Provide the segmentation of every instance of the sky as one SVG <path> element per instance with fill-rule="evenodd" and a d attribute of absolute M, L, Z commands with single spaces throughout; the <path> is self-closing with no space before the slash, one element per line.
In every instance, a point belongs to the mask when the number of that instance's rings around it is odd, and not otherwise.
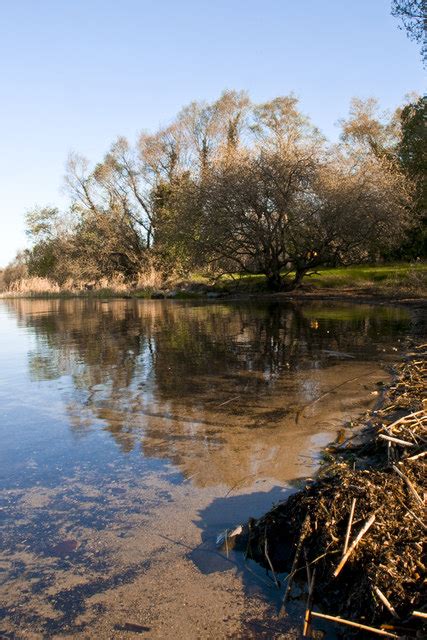
<path fill-rule="evenodd" d="M 394 110 L 409 92 L 424 93 L 425 79 L 417 45 L 409 41 L 390 13 L 390 0 L 209 0 L 36 0 L 0 0 L 0 266 L 5 266 L 26 243 L 24 213 L 36 205 L 68 205 L 63 183 L 66 157 L 72 149 L 97 162 L 119 134 L 134 140 L 141 130 L 153 131 L 171 121 L 180 108 L 193 100 L 214 100 L 225 89 L 247 89 L 255 102 L 294 92 L 300 99 L 301 108 L 330 139 L 338 138 L 337 120 L 347 115 L 351 97 L 377 97 L 384 109 Z"/>

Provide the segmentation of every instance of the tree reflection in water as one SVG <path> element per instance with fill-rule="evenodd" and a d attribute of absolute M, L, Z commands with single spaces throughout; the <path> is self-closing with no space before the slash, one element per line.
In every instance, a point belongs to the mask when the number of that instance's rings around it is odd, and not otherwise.
<path fill-rule="evenodd" d="M 55 380 L 65 375 L 71 382 L 65 397 L 70 426 L 76 436 L 81 437 L 90 430 L 100 427 L 109 432 L 124 453 L 140 447 L 144 456 L 166 458 L 200 486 L 222 483 L 232 486 L 246 476 L 266 474 L 280 481 L 301 474 L 299 455 L 302 449 L 310 450 L 315 434 L 333 429 L 344 417 L 351 418 L 371 402 L 366 388 L 379 379 L 378 355 L 408 323 L 406 312 L 384 308 L 313 304 L 302 306 L 277 302 L 212 304 L 169 301 L 30 300 L 7 300 L 8 307 L 36 337 L 36 348 L 28 354 L 32 380 Z"/>

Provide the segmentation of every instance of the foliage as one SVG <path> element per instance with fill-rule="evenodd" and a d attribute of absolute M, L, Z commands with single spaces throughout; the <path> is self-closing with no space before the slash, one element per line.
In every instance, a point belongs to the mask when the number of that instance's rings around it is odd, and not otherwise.
<path fill-rule="evenodd" d="M 227 91 L 212 103 L 194 102 L 182 109 L 172 123 L 153 134 L 143 133 L 132 146 L 125 138 L 118 138 L 103 159 L 93 167 L 80 155 L 71 153 L 67 164 L 66 185 L 71 199 L 69 210 L 61 212 L 51 207 L 37 208 L 27 214 L 27 231 L 33 246 L 24 257 L 29 276 L 47 277 L 62 285 L 98 287 L 103 278 L 135 285 L 140 281 L 164 282 L 172 273 L 183 277 L 196 270 L 218 275 L 232 272 L 264 274 L 271 289 L 298 287 L 305 275 L 320 265 L 336 265 L 371 260 L 397 251 L 412 227 L 419 229 L 425 187 L 420 186 L 425 166 L 423 155 L 422 103 L 414 102 L 391 116 L 380 115 L 375 100 L 353 100 L 348 120 L 342 122 L 342 142 L 331 146 L 299 108 L 295 95 L 277 97 L 267 103 L 253 104 L 245 92 Z"/>
<path fill-rule="evenodd" d="M 392 15 L 401 20 L 402 25 L 410 39 L 422 45 L 422 55 L 423 61 L 425 64 L 427 59 L 426 36 L 427 13 L 425 0 L 392 0 Z"/>

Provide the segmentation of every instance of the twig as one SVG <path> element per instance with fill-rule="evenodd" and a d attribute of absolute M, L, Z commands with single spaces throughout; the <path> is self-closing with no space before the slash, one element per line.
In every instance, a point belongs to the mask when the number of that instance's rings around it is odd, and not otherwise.
<path fill-rule="evenodd" d="M 424 451 L 410 457 L 405 458 L 405 461 L 412 461 L 418 459 L 427 455 L 427 451 Z"/>
<path fill-rule="evenodd" d="M 419 523 L 422 527 L 423 529 L 427 531 L 427 526 L 412 510 L 408 508 L 406 504 L 396 495 L 397 500 L 398 500 L 407 511 L 407 512 L 415 518 Z"/>
<path fill-rule="evenodd" d="M 410 418 L 415 418 L 420 414 L 424 413 L 426 411 L 423 409 L 416 412 L 411 413 L 401 417 L 388 426 L 387 424 L 387 429 L 391 429 L 396 426 L 402 423 L 406 423 Z"/>
<path fill-rule="evenodd" d="M 348 548 L 348 544 L 351 531 L 354 514 L 356 502 L 356 498 L 353 498 L 350 513 L 347 529 L 346 534 L 343 551 L 343 557 L 347 552 Z"/>
<path fill-rule="evenodd" d="M 378 635 L 386 636 L 387 637 L 397 638 L 400 637 L 393 633 L 355 622 L 346 620 L 342 618 L 319 613 L 315 612 L 311 612 L 311 616 L 350 626 L 360 629 L 366 630 Z"/>
<path fill-rule="evenodd" d="M 427 613 L 418 611 L 413 611 L 412 614 L 413 616 L 418 617 L 425 619 L 427 619 Z"/>
<path fill-rule="evenodd" d="M 310 590 L 311 580 L 311 572 L 310 565 L 308 561 L 308 557 L 307 554 L 306 549 L 304 546 L 303 551 L 306 564 L 307 579 L 307 583 Z"/>
<path fill-rule="evenodd" d="M 366 522 L 358 534 L 341 560 L 334 572 L 333 576 L 337 577 L 350 556 L 364 535 L 375 521 L 375 514 L 372 514 Z"/>
<path fill-rule="evenodd" d="M 240 396 L 236 396 L 218 405 L 217 404 L 217 408 L 224 406 L 240 398 Z"/>
<path fill-rule="evenodd" d="M 300 417 L 302 417 L 305 410 L 318 402 L 335 391 L 336 390 L 349 383 L 357 380 L 365 376 L 358 376 L 349 379 L 333 387 L 302 407 L 296 414 L 296 422 L 298 425 Z M 375 371 L 370 371 L 363 375 L 369 375 Z"/>
<path fill-rule="evenodd" d="M 422 499 L 419 495 L 411 481 L 407 477 L 396 465 L 392 465 L 393 470 L 405 481 L 408 487 L 415 498 L 423 507 L 424 504 Z"/>
<path fill-rule="evenodd" d="M 374 590 L 377 595 L 381 601 L 389 611 L 392 615 L 394 617 L 398 619 L 399 617 L 396 612 L 394 608 L 386 597 L 381 591 L 378 587 L 374 586 Z"/>
<path fill-rule="evenodd" d="M 298 562 L 302 547 L 302 545 L 306 535 L 306 528 L 309 518 L 308 513 L 305 517 L 301 530 L 299 541 L 298 541 L 294 558 L 290 573 L 287 579 L 287 584 L 279 613 L 279 617 L 285 614 L 285 605 L 287 601 L 290 591 L 292 585 L 293 579 Z"/>
<path fill-rule="evenodd" d="M 379 438 L 404 446 L 408 446 L 412 447 L 415 446 L 415 443 L 403 440 L 383 434 L 379 434 Z"/>
<path fill-rule="evenodd" d="M 311 616 L 311 612 L 313 601 L 314 585 L 315 581 L 316 567 L 315 567 L 312 574 L 311 580 L 308 584 L 309 586 L 309 590 L 306 607 L 303 630 L 303 637 L 310 637 Z M 309 568 L 307 563 L 307 572 L 309 572 Z"/>
<path fill-rule="evenodd" d="M 280 589 L 280 584 L 277 579 L 271 560 L 268 553 L 267 542 L 267 530 L 265 530 L 264 541 L 265 541 L 264 548 L 264 552 L 272 573 L 273 577 L 275 583 L 277 588 Z"/>

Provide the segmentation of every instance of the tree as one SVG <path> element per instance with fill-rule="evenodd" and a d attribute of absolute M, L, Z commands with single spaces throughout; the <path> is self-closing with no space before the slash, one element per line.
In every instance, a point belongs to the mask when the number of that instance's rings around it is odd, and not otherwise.
<path fill-rule="evenodd" d="M 426 63 L 427 49 L 426 41 L 427 21 L 427 10 L 425 0 L 392 0 L 392 15 L 401 20 L 403 28 L 405 29 L 409 38 L 417 43 L 422 45 L 421 53 L 424 64 Z"/>
<path fill-rule="evenodd" d="M 226 91 L 212 103 L 193 102 L 182 110 L 173 122 L 153 134 L 143 133 L 134 146 L 120 136 L 100 162 L 92 167 L 81 155 L 69 154 L 66 182 L 71 198 L 71 207 L 63 213 L 49 207 L 32 211 L 26 219 L 33 246 L 27 257 L 30 273 L 51 277 L 62 283 L 68 279 L 88 281 L 119 275 L 128 281 L 135 281 L 140 270 L 154 260 L 163 270 L 184 273 L 200 268 L 220 273 L 229 272 L 264 273 L 271 289 L 298 287 L 305 275 L 320 265 L 354 262 L 392 255 L 412 224 L 415 228 L 425 208 L 425 159 L 423 155 L 425 103 L 415 102 L 390 115 L 380 113 L 375 100 L 354 100 L 338 146 L 328 145 L 318 130 L 300 110 L 295 95 L 281 96 L 260 104 L 252 104 L 245 92 Z M 416 190 L 416 207 L 411 200 L 414 183 Z"/>
<path fill-rule="evenodd" d="M 415 185 L 413 214 L 415 223 L 410 233 L 407 241 L 403 243 L 396 255 L 397 257 L 412 258 L 427 257 L 427 131 L 426 127 L 427 111 L 427 100 L 424 96 L 406 105 L 401 111 L 400 119 L 401 127 L 401 137 L 397 151 L 399 160 L 403 169 Z"/>
<path fill-rule="evenodd" d="M 1 274 L 2 288 L 7 289 L 13 286 L 14 283 L 19 281 L 27 277 L 28 273 L 27 258 L 26 252 L 20 251 L 16 255 L 14 259 L 5 267 Z"/>
<path fill-rule="evenodd" d="M 426 114 L 426 98 L 418 98 L 395 110 L 394 114 L 380 113 L 377 101 L 371 98 L 367 100 L 353 99 L 350 110 L 350 117 L 342 122 L 342 141 L 354 155 L 375 158 L 396 166 L 406 175 L 408 192 L 412 194 L 407 203 L 410 224 L 397 245 L 385 247 L 383 257 L 387 259 L 410 259 L 427 256 L 426 238 L 427 234 L 426 207 L 426 150 L 427 137 L 425 124 Z"/>
<path fill-rule="evenodd" d="M 400 240 L 408 225 L 408 202 L 410 191 L 407 182 L 392 153 L 396 141 L 388 127 L 380 125 L 371 117 L 366 120 L 364 110 L 360 108 L 346 127 L 346 138 L 341 147 L 332 152 L 327 150 L 319 133 L 299 111 L 295 98 L 290 96 L 255 106 L 249 130 L 255 138 L 230 156 L 219 154 L 211 158 L 200 173 L 193 173 L 179 188 L 168 193 L 169 236 L 187 247 L 188 254 L 215 267 L 218 272 L 264 273 L 271 290 L 298 287 L 306 273 L 322 264 L 348 263 L 377 256 Z M 164 210 L 160 218 L 166 218 Z"/>

